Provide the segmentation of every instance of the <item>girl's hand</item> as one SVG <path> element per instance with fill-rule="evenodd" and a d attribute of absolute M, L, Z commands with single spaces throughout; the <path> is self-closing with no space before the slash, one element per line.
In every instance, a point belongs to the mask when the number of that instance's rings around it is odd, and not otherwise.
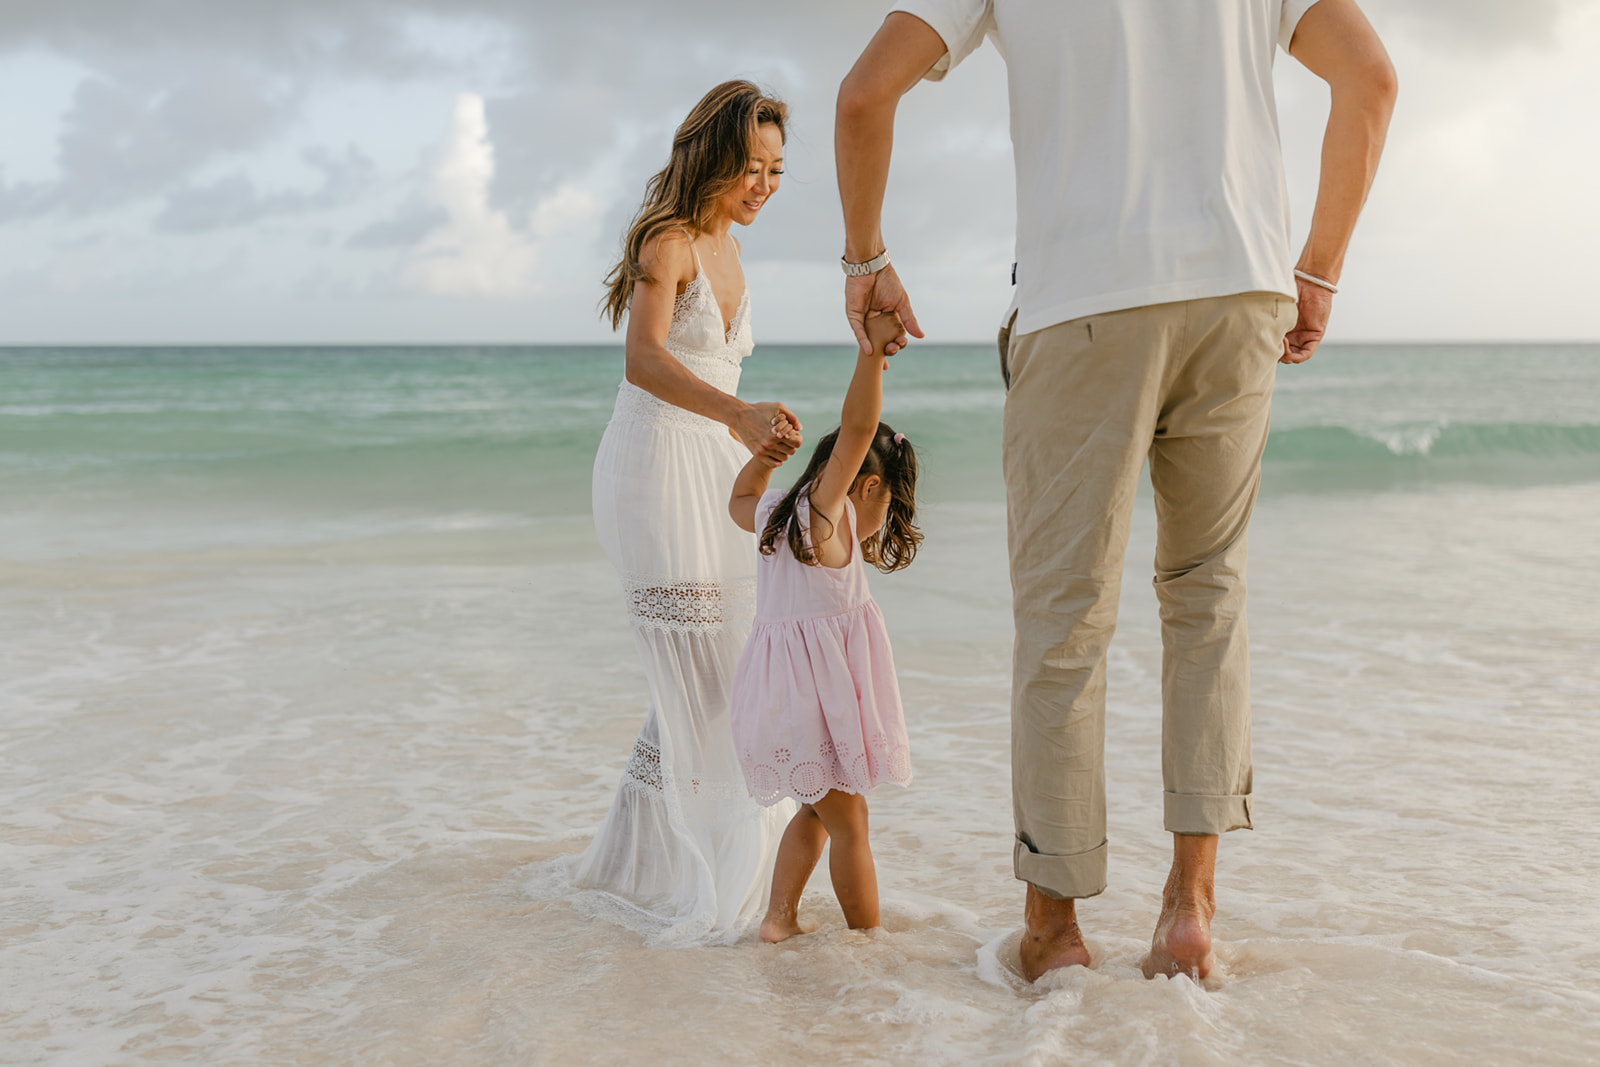
<path fill-rule="evenodd" d="M 869 312 L 864 321 L 865 334 L 871 346 L 871 353 L 881 353 L 886 357 L 892 354 L 891 345 L 898 339 L 904 339 L 905 328 L 899 316 L 893 312 Z M 889 369 L 888 359 L 884 358 L 882 369 Z"/>
<path fill-rule="evenodd" d="M 909 300 L 892 264 L 874 274 L 845 278 L 846 316 L 857 339 L 861 356 L 869 355 L 872 350 L 865 328 L 865 320 L 870 312 L 891 313 L 899 315 L 904 324 L 899 334 L 885 349 L 884 355 L 892 355 L 905 348 L 908 343 L 907 333 L 918 338 L 925 336 L 918 324 Z"/>
<path fill-rule="evenodd" d="M 797 450 L 802 442 L 800 420 L 780 402 L 764 402 L 748 405 L 735 423 L 730 426 L 730 432 L 745 445 L 752 455 L 769 467 L 778 467 Z"/>

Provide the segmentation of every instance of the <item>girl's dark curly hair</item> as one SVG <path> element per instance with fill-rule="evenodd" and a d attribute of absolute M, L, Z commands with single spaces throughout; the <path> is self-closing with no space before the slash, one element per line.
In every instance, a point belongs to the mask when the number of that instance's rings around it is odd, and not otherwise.
<path fill-rule="evenodd" d="M 890 491 L 891 498 L 883 526 L 871 537 L 860 541 L 863 559 L 887 574 L 910 565 L 924 536 L 915 524 L 915 490 L 919 464 L 911 443 L 903 437 L 896 443 L 893 427 L 880 421 L 872 443 L 855 478 L 876 474 Z M 840 433 L 837 428 L 819 440 L 801 477 L 775 506 L 760 537 L 759 545 L 762 555 L 771 555 L 782 538 L 798 560 L 810 566 L 819 563 L 806 532 L 795 519 L 799 498 L 808 497 L 819 481 Z"/>

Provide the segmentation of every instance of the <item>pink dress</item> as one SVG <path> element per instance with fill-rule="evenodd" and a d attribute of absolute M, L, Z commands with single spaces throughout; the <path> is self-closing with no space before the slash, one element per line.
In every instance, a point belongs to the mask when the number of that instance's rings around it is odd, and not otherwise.
<path fill-rule="evenodd" d="M 831 790 L 864 795 L 883 781 L 907 786 L 911 778 L 908 741 L 891 648 L 881 611 L 871 596 L 858 544 L 854 540 L 856 513 L 847 498 L 845 512 L 853 558 L 838 569 L 802 564 L 781 538 L 772 554 L 758 557 L 755 620 L 732 682 L 730 716 L 733 739 L 751 795 L 762 805 L 771 805 L 788 796 L 810 804 Z M 755 524 L 759 532 L 786 490 L 766 492 L 757 506 Z M 802 498 L 794 519 L 809 531 L 809 504 Z"/>

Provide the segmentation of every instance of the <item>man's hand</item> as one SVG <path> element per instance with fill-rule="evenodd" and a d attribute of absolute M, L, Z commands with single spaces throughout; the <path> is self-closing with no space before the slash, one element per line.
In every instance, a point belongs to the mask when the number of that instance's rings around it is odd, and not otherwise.
<path fill-rule="evenodd" d="M 867 333 L 865 322 L 868 314 L 897 315 L 904 326 L 884 349 L 885 355 L 894 355 L 908 345 L 907 330 L 912 337 L 923 338 L 924 334 L 917 322 L 908 297 L 891 264 L 875 274 L 845 278 L 845 301 L 847 318 L 856 337 L 861 356 L 870 355 L 875 347 Z"/>
<path fill-rule="evenodd" d="M 1285 338 L 1285 351 L 1279 362 L 1287 364 L 1300 364 L 1310 359 L 1322 341 L 1330 315 L 1333 294 L 1326 289 L 1297 278 L 1297 293 L 1298 318 L 1295 326 Z"/>

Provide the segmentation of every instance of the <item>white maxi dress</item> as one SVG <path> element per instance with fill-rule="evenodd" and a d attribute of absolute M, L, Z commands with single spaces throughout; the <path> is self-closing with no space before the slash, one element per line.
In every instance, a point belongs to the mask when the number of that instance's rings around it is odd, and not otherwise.
<path fill-rule="evenodd" d="M 592 488 L 596 532 L 622 581 L 625 605 L 649 686 L 650 706 L 607 816 L 589 848 L 566 865 L 569 884 L 592 910 L 644 932 L 656 942 L 681 943 L 733 940 L 759 918 L 766 902 L 777 844 L 795 805 L 762 808 L 749 797 L 728 724 L 732 676 L 753 622 L 756 538 L 735 526 L 726 508 L 734 479 L 750 455 L 723 424 L 667 403 L 624 380 L 595 461 Z M 743 359 L 753 350 L 747 290 L 730 328 L 724 331 L 720 309 L 696 257 L 696 277 L 676 300 L 665 347 L 696 376 L 727 393 L 735 393 Z"/>

